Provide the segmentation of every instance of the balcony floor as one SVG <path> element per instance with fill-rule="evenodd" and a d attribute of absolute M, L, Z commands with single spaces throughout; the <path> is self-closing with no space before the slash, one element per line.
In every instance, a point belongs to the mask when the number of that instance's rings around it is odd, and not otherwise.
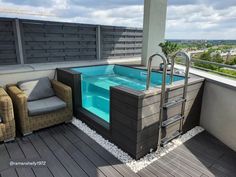
<path fill-rule="evenodd" d="M 228 148 L 206 132 L 201 133 L 181 146 L 177 148 L 165 156 L 150 165 L 136 174 L 118 160 L 85 134 L 71 124 L 61 125 L 51 128 L 39 131 L 33 134 L 23 138 L 19 138 L 15 141 L 10 143 L 0 144 L 0 176 L 5 177 L 54 177 L 72 177 L 76 176 L 80 177 L 87 176 L 106 176 L 110 177 L 123 176 L 131 176 L 152 177 L 156 176 L 160 177 L 165 176 L 218 176 L 225 177 L 236 176 L 236 153 Z M 9 161 L 40 161 L 38 160 L 46 161 L 46 167 L 9 167 Z"/>

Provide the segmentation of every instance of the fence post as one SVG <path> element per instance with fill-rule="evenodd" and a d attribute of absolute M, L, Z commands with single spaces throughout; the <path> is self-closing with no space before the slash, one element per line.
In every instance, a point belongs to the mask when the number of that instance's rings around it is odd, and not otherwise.
<path fill-rule="evenodd" d="M 97 60 L 101 60 L 101 27 L 99 24 L 96 29 L 96 43 L 97 49 L 96 47 L 97 53 Z"/>
<path fill-rule="evenodd" d="M 16 34 L 17 44 L 18 50 L 17 48 L 19 60 L 20 64 L 24 64 L 24 57 L 23 53 L 22 40 L 20 25 L 19 19 L 15 19 L 15 24 Z"/>

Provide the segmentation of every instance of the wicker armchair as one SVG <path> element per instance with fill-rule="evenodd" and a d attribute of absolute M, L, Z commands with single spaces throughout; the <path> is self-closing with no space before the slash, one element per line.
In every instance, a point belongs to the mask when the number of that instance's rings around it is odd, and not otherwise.
<path fill-rule="evenodd" d="M 36 130 L 37 130 L 58 124 L 65 122 L 69 122 L 72 118 L 72 93 L 71 88 L 65 85 L 58 81 L 52 79 L 51 83 L 54 91 L 57 97 L 58 97 L 66 103 L 66 108 L 60 109 L 56 111 L 43 114 L 34 116 L 31 116 L 28 114 L 27 95 L 15 85 L 11 85 L 7 86 L 7 91 L 11 97 L 12 98 L 15 110 L 15 115 L 17 123 L 20 125 L 21 132 L 24 136 L 25 135 L 29 134 Z"/>
<path fill-rule="evenodd" d="M 0 141 L 5 141 L 5 142 L 13 140 L 15 137 L 15 123 L 13 109 L 12 101 L 10 97 L 8 95 L 3 88 L 0 88 L 0 115 L 1 119 L 0 126 Z"/>

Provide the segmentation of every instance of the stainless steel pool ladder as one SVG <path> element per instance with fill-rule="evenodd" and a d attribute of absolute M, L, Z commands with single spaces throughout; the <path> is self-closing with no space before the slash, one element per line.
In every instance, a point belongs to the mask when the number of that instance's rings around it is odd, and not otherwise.
<path fill-rule="evenodd" d="M 152 69 L 152 62 L 155 57 L 160 57 L 155 59 L 157 59 L 161 58 L 163 62 L 163 71 L 162 78 L 161 95 L 160 107 L 159 118 L 159 125 L 158 142 L 158 147 L 160 147 L 162 134 L 162 127 L 164 106 L 165 102 L 166 88 L 166 84 L 167 66 L 167 58 L 162 55 L 158 53 L 151 56 L 148 61 L 148 69 L 146 85 L 146 90 L 149 90 L 150 86 L 151 75 Z"/>
<path fill-rule="evenodd" d="M 190 62 L 190 58 L 186 53 L 182 52 L 177 52 L 171 61 L 171 71 L 170 80 L 171 84 L 173 84 L 174 78 L 174 67 L 175 59 L 180 56 L 185 58 L 186 62 L 185 78 L 184 82 L 183 95 L 182 97 L 173 101 L 168 102 L 168 100 L 166 103 L 166 85 L 167 65 L 167 59 L 162 55 L 158 53 L 151 56 L 148 61 L 148 71 L 146 85 L 146 90 L 149 90 L 150 86 L 151 75 L 152 69 L 152 62 L 154 58 L 155 57 L 159 57 L 162 59 L 163 63 L 163 67 L 162 82 L 161 91 L 160 111 L 159 115 L 159 119 L 158 148 L 162 145 L 163 146 L 164 145 L 175 138 L 177 138 L 182 132 L 184 116 L 185 111 L 186 99 L 188 83 L 189 70 Z M 162 140 L 162 128 L 165 128 L 170 125 L 178 121 L 180 121 L 180 125 L 179 130 L 170 137 L 164 138 Z M 170 118 L 165 121 L 163 121 L 164 117 L 164 109 L 166 109 L 177 106 L 180 104 L 182 104 L 181 110 L 181 114 L 176 115 Z"/>
<path fill-rule="evenodd" d="M 170 80 L 171 84 L 173 84 L 174 78 L 174 67 L 175 61 L 177 57 L 181 57 L 181 58 L 185 59 L 186 70 L 185 71 L 185 77 L 184 81 L 183 94 L 181 98 L 178 98 L 168 102 L 164 103 L 163 107 L 165 107 L 162 109 L 166 109 L 178 106 L 178 105 L 182 104 L 181 109 L 181 113 L 167 119 L 166 121 L 162 122 L 162 128 L 166 128 L 168 126 L 173 124 L 178 121 L 180 121 L 180 123 L 179 130 L 172 135 L 171 137 L 163 138 L 161 141 L 161 145 L 165 145 L 166 144 L 170 141 L 176 138 L 180 135 L 182 134 L 183 124 L 183 123 L 185 116 L 186 98 L 187 94 L 188 82 L 189 73 L 190 61 L 190 57 L 184 52 L 177 52 L 171 60 L 171 71 Z"/>

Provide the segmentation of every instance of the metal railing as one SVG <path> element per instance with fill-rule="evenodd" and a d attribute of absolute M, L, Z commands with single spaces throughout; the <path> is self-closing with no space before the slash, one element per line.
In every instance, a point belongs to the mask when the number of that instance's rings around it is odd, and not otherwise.
<path fill-rule="evenodd" d="M 181 52 L 177 52 L 171 59 L 171 73 L 170 78 L 171 76 L 171 84 L 173 84 L 174 72 L 174 67 L 175 61 L 177 57 L 181 57 L 181 58 L 185 59 L 185 65 L 186 67 L 185 72 L 184 85 L 183 90 L 183 94 L 182 98 L 185 100 L 186 100 L 188 84 L 189 71 L 190 63 L 190 57 L 187 53 L 183 52 L 179 51 Z M 186 104 L 186 101 L 184 101 L 181 108 L 181 115 L 184 116 Z M 182 131 L 183 125 L 183 118 L 180 122 L 180 131 Z"/>
<path fill-rule="evenodd" d="M 211 64 L 226 68 L 235 69 L 236 71 L 236 66 L 228 65 L 220 63 L 213 62 L 204 60 L 195 59 L 191 59 L 191 62 L 198 62 L 207 64 Z"/>
<path fill-rule="evenodd" d="M 224 76 L 229 77 L 236 79 L 236 75 L 234 75 L 228 74 L 217 70 L 206 68 L 208 67 L 197 66 L 196 63 L 207 64 L 214 66 L 220 67 L 218 68 L 221 69 L 231 70 L 236 72 L 236 66 L 228 65 L 220 63 L 210 61 L 195 59 L 191 59 L 190 65 L 193 69 L 194 68 L 202 70 L 209 72 L 210 72 Z M 182 64 L 184 63 L 180 63 L 178 64 Z"/>
<path fill-rule="evenodd" d="M 146 90 L 149 90 L 150 86 L 151 75 L 152 69 L 152 62 L 155 56 L 156 57 L 160 57 L 162 59 L 163 63 L 163 69 L 162 80 L 165 81 L 166 81 L 167 67 L 167 59 L 162 55 L 158 53 L 156 54 L 155 54 L 149 57 L 148 62 L 147 71 L 148 69 L 147 75 L 146 86 Z M 162 84 L 162 88 L 165 88 L 166 86 L 166 82 L 161 82 L 165 84 Z"/>
<path fill-rule="evenodd" d="M 166 84 L 167 66 L 167 59 L 162 55 L 158 53 L 151 56 L 148 61 L 148 71 L 146 85 L 146 89 L 147 91 L 150 87 L 150 83 L 152 70 L 152 62 L 155 57 L 160 57 L 161 60 L 162 58 L 163 64 L 163 71 L 162 78 L 161 95 L 160 107 L 159 120 L 159 125 L 158 142 L 158 148 L 160 147 L 162 134 L 162 129 L 163 115 L 164 109 L 163 107 L 165 103 L 166 88 Z M 158 59 L 160 58 L 155 58 Z"/>

